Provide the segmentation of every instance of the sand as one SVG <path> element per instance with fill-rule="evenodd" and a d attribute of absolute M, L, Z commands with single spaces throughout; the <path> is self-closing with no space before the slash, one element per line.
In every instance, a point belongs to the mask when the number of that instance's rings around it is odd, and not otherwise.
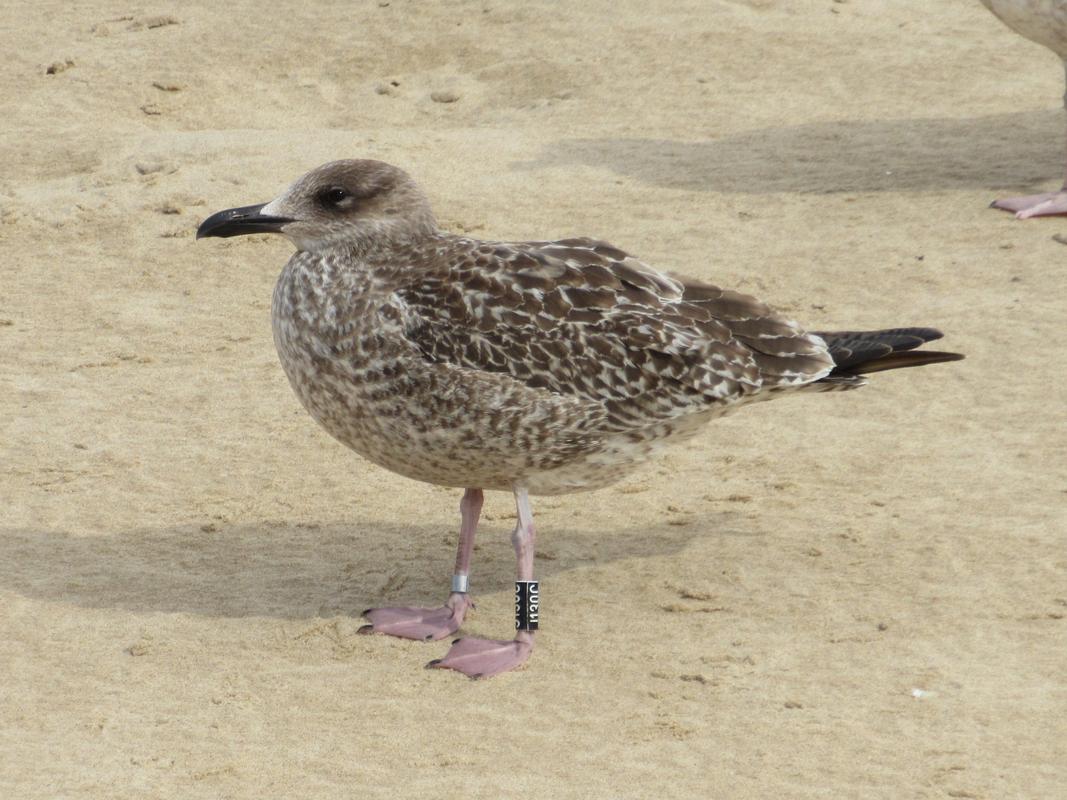
<path fill-rule="evenodd" d="M 1055 186 L 1063 164 L 1062 71 L 1054 55 L 1010 33 L 974 0 L 882 4 L 825 0 L 541 3 L 392 1 L 347 3 L 12 4 L 0 18 L 0 509 L 0 794 L 5 798 L 1051 798 L 1067 796 L 1067 460 L 1064 328 L 1065 219 L 1020 222 L 985 207 L 995 197 Z M 367 156 L 404 166 L 426 187 L 445 227 L 490 239 L 599 235 L 659 266 L 758 294 L 814 328 L 937 325 L 967 361 L 880 375 L 862 392 L 795 398 L 744 409 L 612 490 L 535 501 L 544 614 L 536 651 L 524 670 L 481 683 L 421 667 L 448 647 L 357 635 L 361 610 L 376 603 L 439 603 L 447 589 L 458 526 L 458 494 L 388 475 L 328 438 L 299 407 L 276 361 L 269 329 L 269 292 L 291 246 L 279 237 L 194 242 L 196 224 L 214 210 L 269 200 L 297 175 L 327 159 Z M 478 608 L 463 630 L 476 635 L 510 636 L 512 499 L 491 493 L 473 569 Z"/>

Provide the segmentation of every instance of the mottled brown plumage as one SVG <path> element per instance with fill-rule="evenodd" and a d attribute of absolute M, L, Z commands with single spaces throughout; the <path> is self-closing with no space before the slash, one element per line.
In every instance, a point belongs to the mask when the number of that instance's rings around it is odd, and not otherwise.
<path fill-rule="evenodd" d="M 371 460 L 403 475 L 441 485 L 516 491 L 522 521 L 526 494 L 551 494 L 599 488 L 624 477 L 664 444 L 693 435 L 709 420 L 746 403 L 788 392 L 855 388 L 865 383 L 862 371 L 911 365 L 907 351 L 941 335 L 930 329 L 901 329 L 868 333 L 808 333 L 753 297 L 658 271 L 610 244 L 586 238 L 533 242 L 486 242 L 438 231 L 426 197 L 403 171 L 376 161 L 342 161 L 320 166 L 268 205 L 222 212 L 203 223 L 200 236 L 276 230 L 299 247 L 278 279 L 272 307 L 275 340 L 283 366 L 299 399 L 330 434 Z M 390 608 L 377 629 L 406 636 L 429 629 L 424 616 Z M 435 636 L 462 617 L 466 605 L 429 631 Z M 501 664 L 479 652 L 476 668 L 494 670 Z M 923 353 L 923 363 L 959 358 L 955 354 Z M 517 528 L 516 546 L 533 534 Z"/>

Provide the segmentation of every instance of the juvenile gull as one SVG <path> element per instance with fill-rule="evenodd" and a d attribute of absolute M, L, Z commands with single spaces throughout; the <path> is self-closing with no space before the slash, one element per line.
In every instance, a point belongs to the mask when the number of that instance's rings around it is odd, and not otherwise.
<path fill-rule="evenodd" d="M 1067 71 L 1067 0 L 980 0 L 984 5 L 1006 25 L 1017 33 L 1052 50 L 1059 56 Z M 1065 168 L 1065 183 L 1059 191 L 995 200 L 992 207 L 1014 212 L 1017 218 L 1022 219 L 1037 216 L 1067 214 L 1067 168 Z M 1063 100 L 1067 107 L 1067 93 Z"/>
<path fill-rule="evenodd" d="M 285 373 L 305 408 L 330 434 L 369 460 L 412 479 L 465 489 L 452 591 L 442 608 L 378 608 L 367 611 L 366 631 L 422 640 L 440 639 L 457 631 L 472 603 L 467 590 L 471 556 L 484 489 L 513 491 L 519 518 L 513 536 L 519 582 L 533 581 L 535 536 L 529 497 L 597 489 L 621 479 L 666 444 L 693 436 L 706 422 L 747 403 L 796 392 L 854 389 L 867 383 L 863 373 L 960 359 L 960 354 L 913 350 L 942 334 L 926 327 L 865 332 L 808 333 L 752 297 L 656 270 L 606 242 L 585 238 L 532 242 L 486 242 L 439 231 L 426 196 L 404 171 L 376 160 L 345 160 L 326 164 L 305 175 L 271 203 L 222 211 L 202 222 L 196 238 L 279 231 L 298 248 L 276 282 L 272 306 L 273 335 Z M 483 678 L 520 666 L 532 651 L 534 632 L 522 628 L 510 642 L 461 637 L 435 666 Z"/>

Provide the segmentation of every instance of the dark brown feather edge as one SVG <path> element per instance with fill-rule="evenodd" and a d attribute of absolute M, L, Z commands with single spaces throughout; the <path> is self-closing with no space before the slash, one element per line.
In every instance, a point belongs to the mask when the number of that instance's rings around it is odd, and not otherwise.
<path fill-rule="evenodd" d="M 924 351 L 920 352 L 913 352 L 893 353 L 884 357 L 871 360 L 844 371 L 853 374 L 865 374 L 880 371 L 921 366 L 930 364 L 963 360 L 965 356 L 959 353 L 936 351 Z"/>

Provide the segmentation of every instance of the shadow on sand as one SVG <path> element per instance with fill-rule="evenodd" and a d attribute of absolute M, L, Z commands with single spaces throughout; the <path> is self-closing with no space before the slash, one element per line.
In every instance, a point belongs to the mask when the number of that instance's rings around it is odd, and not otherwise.
<path fill-rule="evenodd" d="M 450 576 L 456 536 L 440 528 L 407 527 L 376 521 L 371 523 L 296 525 L 285 523 L 221 526 L 216 532 L 193 526 L 125 531 L 110 535 L 85 535 L 50 531 L 0 530 L 0 586 L 30 598 L 91 608 L 119 608 L 141 613 L 187 613 L 211 617 L 267 616 L 296 619 L 336 615 L 358 617 L 368 605 L 387 603 L 439 603 Z M 560 572 L 614 560 L 673 554 L 683 550 L 694 536 L 738 536 L 729 515 L 709 515 L 693 527 L 602 531 L 557 527 L 540 544 L 552 557 L 538 559 L 538 575 L 545 580 Z M 497 522 L 484 526 L 474 563 L 477 586 L 486 592 L 510 589 L 515 564 L 507 531 Z"/>
<path fill-rule="evenodd" d="M 1032 190 L 1056 181 L 1063 167 L 1064 111 L 1053 109 L 958 119 L 941 118 L 827 122 L 761 129 L 700 142 L 651 139 L 567 139 L 554 142 L 535 160 L 516 163 L 515 168 L 528 169 L 574 165 L 605 167 L 624 176 L 667 188 L 753 194 L 786 192 L 819 193 L 890 191 L 999 190 Z"/>

